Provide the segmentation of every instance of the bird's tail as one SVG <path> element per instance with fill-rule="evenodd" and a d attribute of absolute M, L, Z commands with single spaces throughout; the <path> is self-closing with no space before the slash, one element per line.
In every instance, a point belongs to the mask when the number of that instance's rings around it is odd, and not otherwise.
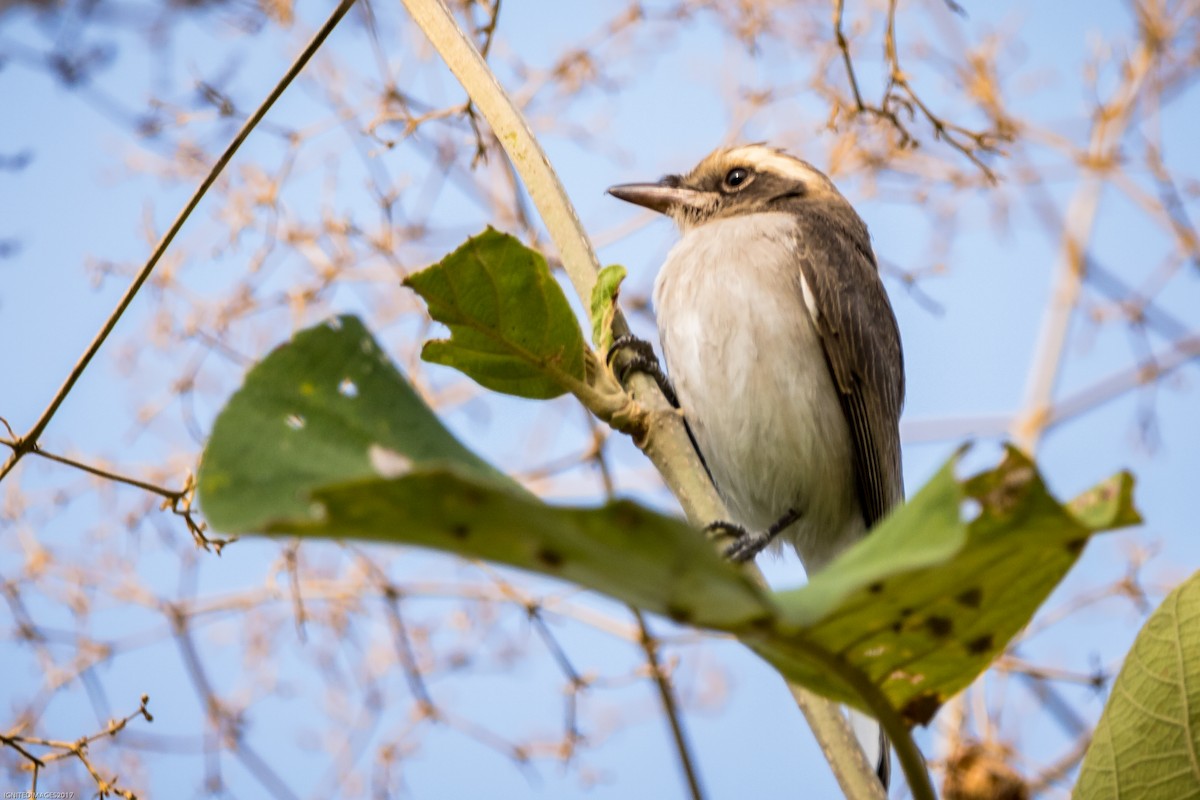
<path fill-rule="evenodd" d="M 890 750 L 889 742 L 879 722 L 873 718 L 854 709 L 849 709 L 848 714 L 851 727 L 870 764 L 875 767 L 876 772 L 885 790 L 889 787 L 891 767 Z"/>

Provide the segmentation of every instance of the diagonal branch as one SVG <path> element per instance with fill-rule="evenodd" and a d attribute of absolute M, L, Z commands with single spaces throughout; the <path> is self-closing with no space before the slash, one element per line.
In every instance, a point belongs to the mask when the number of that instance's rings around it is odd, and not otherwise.
<path fill-rule="evenodd" d="M 263 102 L 245 122 L 203 180 L 162 238 L 117 305 L 75 365 L 48 405 L 28 432 L 15 440 L 11 455 L 0 468 L 0 482 L 11 471 L 24 455 L 36 448 L 39 439 L 64 401 L 106 340 L 190 216 L 240 147 L 274 104 L 321 46 L 353 4 L 355 0 L 341 0 L 331 15 L 313 37 Z"/>
<path fill-rule="evenodd" d="M 487 121 L 521 177 L 558 251 L 565 270 L 583 304 L 588 306 L 600 265 L 568 196 L 526 120 L 464 32 L 460 29 L 443 0 L 403 0 L 404 5 L 465 89 L 471 101 Z M 729 518 L 694 448 L 681 416 L 671 409 L 652 379 L 639 373 L 630 379 L 633 399 L 652 408 L 647 434 L 635 441 L 660 472 L 693 525 Z M 807 717 L 815 708 L 831 725 L 812 727 L 843 791 L 849 798 L 884 798 L 883 790 L 836 705 L 798 686 L 788 686 Z M 905 762 L 906 773 L 915 797 L 934 797 L 924 765 L 907 775 L 911 762 Z M 613 322 L 614 335 L 629 332 L 624 319 L 618 312 Z M 840 736 L 824 738 L 832 726 Z M 761 573 L 751 568 L 757 580 L 762 581 Z"/>
<path fill-rule="evenodd" d="M 683 728 L 682 717 L 670 678 L 661 664 L 658 651 L 660 641 L 651 634 L 645 617 L 638 608 L 630 606 L 640 631 L 639 643 L 645 655 L 665 713 L 668 719 L 676 749 L 693 800 L 702 800 L 705 796 L 695 765 L 695 759 Z"/>
<path fill-rule="evenodd" d="M 1054 287 L 1044 315 L 1028 379 L 1024 408 L 1015 421 L 1011 433 L 1020 447 L 1031 454 L 1035 451 L 1047 426 L 1071 323 L 1086 274 L 1086 253 L 1104 182 L 1103 169 L 1111 160 L 1112 152 L 1124 134 L 1144 81 L 1151 72 L 1153 55 L 1143 43 L 1127 64 L 1126 79 L 1110 102 L 1097 115 L 1087 153 L 1088 173 L 1078 187 L 1068 206 Z"/>

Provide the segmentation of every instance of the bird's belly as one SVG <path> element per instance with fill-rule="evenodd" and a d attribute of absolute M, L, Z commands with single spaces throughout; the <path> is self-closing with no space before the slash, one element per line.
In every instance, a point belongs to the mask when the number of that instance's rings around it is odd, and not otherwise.
<path fill-rule="evenodd" d="M 753 244 L 737 243 L 738 235 L 727 230 L 696 239 L 710 225 L 686 235 L 664 264 L 655 292 L 660 331 L 669 374 L 707 464 L 735 522 L 761 532 L 793 508 L 802 516 L 781 537 L 792 542 L 809 570 L 817 568 L 865 532 L 854 483 L 849 431 L 821 347 L 803 298 L 801 273 L 784 241 L 755 232 Z"/>

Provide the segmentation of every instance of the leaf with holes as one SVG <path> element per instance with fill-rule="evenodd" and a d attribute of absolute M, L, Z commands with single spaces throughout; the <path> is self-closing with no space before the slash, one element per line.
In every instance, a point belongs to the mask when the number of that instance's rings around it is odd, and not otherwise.
<path fill-rule="evenodd" d="M 954 458 L 919 493 L 801 589 L 771 594 L 760 589 L 680 520 L 622 501 L 595 507 L 552 506 L 538 500 L 459 443 L 440 423 L 357 320 L 347 317 L 301 333 L 254 368 L 216 421 L 199 476 L 200 501 L 210 523 L 229 534 L 258 532 L 414 544 L 495 561 L 569 580 L 678 621 L 732 632 L 796 682 L 829 696 L 863 707 L 864 691 L 881 696 L 911 723 L 925 723 L 944 701 L 983 671 L 1072 565 L 1092 532 L 1138 522 L 1131 503 L 1132 478 L 1120 474 L 1064 508 L 1050 496 L 1031 462 L 1013 449 L 999 466 L 963 481 L 956 477 Z"/>
<path fill-rule="evenodd" d="M 318 487 L 390 473 L 411 464 L 432 463 L 452 464 L 486 482 L 521 493 L 519 486 L 471 452 L 449 433 L 402 376 L 357 318 L 345 316 L 296 334 L 293 340 L 275 350 L 249 372 L 243 385 L 219 414 L 204 453 L 198 477 L 199 499 L 209 523 L 228 532 L 257 531 L 273 519 L 306 518 L 312 509 L 311 492 Z"/>
<path fill-rule="evenodd" d="M 416 544 L 488 559 L 574 581 L 676 619 L 714 627 L 736 627 L 772 613 L 764 593 L 725 561 L 684 522 L 623 501 L 591 509 L 545 505 L 458 442 L 412 389 L 356 318 L 344 317 L 300 333 L 257 365 L 217 418 L 198 476 L 201 510 L 215 528 L 228 533 L 278 533 Z"/>
<path fill-rule="evenodd" d="M 512 237 L 489 228 L 434 265 L 410 276 L 403 281 L 426 301 L 432 318 L 449 326 L 450 339 L 427 342 L 422 351 L 423 360 L 457 368 L 483 386 L 500 392 L 533 399 L 554 398 L 584 381 L 584 336 L 559 284 L 552 277 L 543 256 Z"/>
<path fill-rule="evenodd" d="M 1172 800 L 1200 796 L 1200 571 L 1170 593 L 1141 630 L 1118 675 L 1082 766 L 1073 796 L 1082 800 L 1134 798 L 1141 800 Z"/>
<path fill-rule="evenodd" d="M 750 643 L 790 677 L 829 696 L 855 703 L 856 693 L 829 664 L 850 666 L 879 687 L 910 724 L 925 724 L 943 703 L 982 672 L 1029 619 L 1074 563 L 1092 533 L 1140 522 L 1132 506 L 1132 478 L 1123 472 L 1064 507 L 1050 495 L 1031 461 L 1011 447 L 1001 464 L 970 479 L 958 480 L 954 473 L 956 456 L 915 496 L 883 521 L 873 532 L 798 590 L 773 595 L 781 610 L 779 626 L 768 641 L 749 636 Z M 825 655 L 815 661 L 810 654 L 815 647 Z"/>

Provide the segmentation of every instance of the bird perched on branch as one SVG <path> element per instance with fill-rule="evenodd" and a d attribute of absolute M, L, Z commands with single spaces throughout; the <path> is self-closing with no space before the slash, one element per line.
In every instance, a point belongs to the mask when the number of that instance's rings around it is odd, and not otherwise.
<path fill-rule="evenodd" d="M 709 526 L 735 535 L 727 556 L 745 562 L 776 542 L 790 543 L 811 575 L 868 532 L 903 496 L 898 423 L 904 394 L 903 358 L 897 323 L 878 272 L 866 225 L 828 178 L 808 163 L 761 144 L 716 150 L 686 175 L 668 175 L 656 183 L 614 185 L 609 194 L 670 216 L 682 232 L 655 280 L 654 304 L 669 381 L 658 368 L 648 344 L 620 339 L 611 353 L 630 347 L 628 367 L 652 373 L 681 409 L 713 481 L 734 519 Z M 876 722 L 860 715 L 851 721 L 886 787 L 889 761 L 886 742 Z"/>

